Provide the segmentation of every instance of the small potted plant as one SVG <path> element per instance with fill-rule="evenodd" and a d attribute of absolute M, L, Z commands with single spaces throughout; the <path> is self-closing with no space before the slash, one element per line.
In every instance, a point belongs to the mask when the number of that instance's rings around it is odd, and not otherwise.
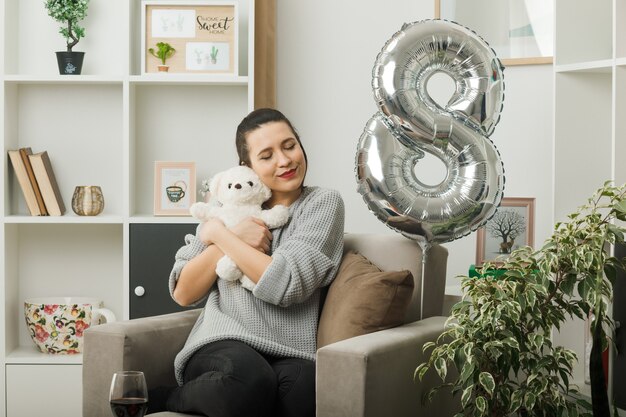
<path fill-rule="evenodd" d="M 159 72 L 168 72 L 169 67 L 166 63 L 166 60 L 170 58 L 176 51 L 169 43 L 163 42 L 159 42 L 155 45 L 157 46 L 157 51 L 153 48 L 149 48 L 148 50 L 150 54 L 159 59 L 160 59 L 162 64 L 157 67 Z"/>
<path fill-rule="evenodd" d="M 219 50 L 214 46 L 212 46 L 211 53 L 210 52 L 211 62 L 212 64 L 216 64 L 217 62 L 217 57 Z"/>
<path fill-rule="evenodd" d="M 84 53 L 71 50 L 85 34 L 85 29 L 78 24 L 85 18 L 88 7 L 89 0 L 45 0 L 45 6 L 48 11 L 48 15 L 58 22 L 64 24 L 60 27 L 59 32 L 66 40 L 67 51 L 62 51 L 56 52 L 59 70 L 61 75 L 77 75 L 81 73 Z"/>

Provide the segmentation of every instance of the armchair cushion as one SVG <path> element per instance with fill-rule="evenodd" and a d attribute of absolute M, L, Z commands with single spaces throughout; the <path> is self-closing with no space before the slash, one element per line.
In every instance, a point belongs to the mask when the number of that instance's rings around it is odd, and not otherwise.
<path fill-rule="evenodd" d="M 336 277 L 329 288 L 318 326 L 317 344 L 319 348 L 335 342 L 401 325 L 403 323 L 413 293 L 414 281 L 412 274 L 409 270 L 384 272 L 362 255 L 355 252 L 348 252 L 344 256 Z"/>

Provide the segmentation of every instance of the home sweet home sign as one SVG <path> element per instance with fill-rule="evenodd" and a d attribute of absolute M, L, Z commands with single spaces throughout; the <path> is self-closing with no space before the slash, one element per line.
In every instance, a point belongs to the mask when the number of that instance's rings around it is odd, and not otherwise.
<path fill-rule="evenodd" d="M 157 45 L 160 41 L 168 43 L 177 51 L 166 62 L 170 73 L 207 73 L 238 74 L 238 19 L 237 2 L 183 2 L 169 3 L 150 1 L 142 1 L 142 73 L 153 73 L 158 71 L 157 67 L 162 61 L 150 54 L 149 49 L 158 50 Z"/>

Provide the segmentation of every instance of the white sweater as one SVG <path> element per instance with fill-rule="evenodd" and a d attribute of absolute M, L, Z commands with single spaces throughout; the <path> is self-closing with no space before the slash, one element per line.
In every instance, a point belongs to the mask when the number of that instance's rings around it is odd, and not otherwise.
<path fill-rule="evenodd" d="M 184 366 L 195 351 L 208 343 L 226 339 L 243 341 L 261 353 L 279 357 L 293 357 L 315 360 L 316 336 L 320 305 L 320 288 L 329 285 L 336 275 L 343 254 L 344 210 L 343 200 L 337 191 L 315 187 L 305 187 L 300 197 L 289 207 L 290 221 L 282 227 L 274 229 L 271 252 L 272 260 L 252 292 L 243 288 L 239 281 L 231 282 L 219 279 L 206 295 L 194 304 L 207 300 L 203 311 L 192 329 L 184 346 L 175 359 L 176 380 L 182 385 Z M 175 263 L 169 279 L 169 288 L 172 295 L 181 271 L 187 262 L 202 252 L 207 246 L 196 236 L 190 234 L 185 237 L 186 245 L 178 250 Z"/>

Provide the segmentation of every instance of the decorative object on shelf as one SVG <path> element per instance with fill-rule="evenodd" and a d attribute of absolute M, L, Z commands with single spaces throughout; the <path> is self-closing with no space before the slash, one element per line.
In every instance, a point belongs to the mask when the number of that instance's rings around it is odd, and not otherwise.
<path fill-rule="evenodd" d="M 58 184 L 52 166 L 49 156 L 47 151 L 27 155 L 41 193 L 47 211 L 50 216 L 60 216 L 64 214 L 66 210 Z"/>
<path fill-rule="evenodd" d="M 20 148 L 19 151 L 20 157 L 22 158 L 23 164 L 25 168 L 28 175 L 31 186 L 35 194 L 39 210 L 44 216 L 49 214 L 45 204 L 43 196 L 37 179 L 31 163 L 31 158 L 33 154 L 31 148 L 27 147 L 28 148 Z"/>
<path fill-rule="evenodd" d="M 24 305 L 25 320 L 32 340 L 41 352 L 55 354 L 76 354 L 82 352 L 83 332 L 91 326 L 99 324 L 102 317 L 108 323 L 116 320 L 114 313 L 110 310 L 102 307 L 103 303 L 93 298 L 75 297 L 44 297 L 25 300 Z"/>
<path fill-rule="evenodd" d="M 49 16 L 58 22 L 65 24 L 59 29 L 59 33 L 66 39 L 67 50 L 56 52 L 58 65 L 60 74 L 65 75 L 77 75 L 81 74 L 84 55 L 84 52 L 76 52 L 72 50 L 73 48 L 85 34 L 85 30 L 79 24 L 86 16 L 89 0 L 45 0 L 45 5 L 48 11 Z"/>
<path fill-rule="evenodd" d="M 500 263 L 516 249 L 525 246 L 534 247 L 534 198 L 511 198 L 502 198 L 501 203 L 493 217 L 487 221 L 484 227 L 479 228 L 477 234 L 477 242 L 476 265 L 481 266 L 484 262 Z"/>
<path fill-rule="evenodd" d="M 453 21 L 472 27 L 478 32 L 490 43 L 501 58 L 504 65 L 551 64 L 553 60 L 553 20 L 554 0 L 513 0 L 509 1 L 493 0 L 483 1 L 481 10 L 477 12 L 475 3 L 452 0 L 435 0 L 435 17 Z"/>
<path fill-rule="evenodd" d="M 155 72 L 159 70 L 153 60 L 149 59 L 150 46 L 159 43 L 169 43 L 177 52 L 170 62 L 169 72 L 184 73 L 207 73 L 238 74 L 238 3 L 231 1 L 179 1 L 170 3 L 162 1 L 145 1 L 141 2 L 142 31 L 142 59 L 141 68 L 142 74 Z"/>
<path fill-rule="evenodd" d="M 102 213 L 105 204 L 103 194 L 100 186 L 76 186 L 72 198 L 72 209 L 77 215 L 84 216 L 95 216 Z"/>
<path fill-rule="evenodd" d="M 608 399 L 602 367 L 601 350 L 609 346 L 605 330 L 612 336 L 615 324 L 607 314 L 618 270 L 625 268 L 625 260 L 610 255 L 605 247 L 624 241 L 626 213 L 626 184 L 616 188 L 607 181 L 588 201 L 575 212 L 567 216 L 567 221 L 557 223 L 553 234 L 538 252 L 528 246 L 515 250 L 500 266 L 486 262 L 482 269 L 500 268 L 506 271 L 496 278 L 485 276 L 481 279 L 462 277 L 464 299 L 452 307 L 445 331 L 435 343 L 424 344 L 423 351 L 432 350 L 427 363 L 420 364 L 414 374 L 421 378 L 433 367 L 445 383 L 429 392 L 428 396 L 434 395 L 443 386 L 451 387 L 453 393 L 461 393 L 462 414 L 491 416 L 580 415 L 591 416 L 590 405 L 584 401 L 572 401 L 567 397 L 578 388 L 570 386 L 575 361 L 585 361 L 573 351 L 560 346 L 554 346 L 550 336 L 554 328 L 559 329 L 572 316 L 584 320 L 591 311 L 595 317 L 591 324 L 594 345 L 599 348 L 590 354 L 593 415 L 608 415 Z M 446 378 L 450 367 L 457 368 L 454 377 Z"/>
<path fill-rule="evenodd" d="M 239 165 L 216 174 L 210 182 L 210 191 L 216 200 L 220 202 L 220 206 L 199 202 L 192 205 L 190 209 L 192 216 L 204 222 L 212 218 L 217 218 L 224 222 L 227 228 L 231 228 L 250 216 L 261 219 L 270 230 L 284 225 L 289 219 L 288 207 L 278 204 L 269 209 L 263 209 L 262 204 L 270 198 L 272 194 L 270 189 L 263 183 L 255 172 L 247 166 Z M 230 257 L 224 255 L 217 263 L 215 271 L 220 278 L 229 281 L 240 281 L 242 287 L 252 291 L 256 284 L 246 276 L 242 272 Z"/>
<path fill-rule="evenodd" d="M 499 120 L 504 98 L 503 68 L 489 45 L 473 31 L 456 23 L 437 20 L 426 20 L 405 25 L 389 39 L 377 57 L 373 70 L 373 91 L 379 110 L 368 122 L 359 140 L 356 158 L 356 173 L 358 189 L 369 208 L 384 224 L 427 247 L 430 243 L 442 243 L 465 236 L 484 224 L 495 212 L 502 197 L 504 185 L 504 169 L 499 153 L 489 138 Z M 441 183 L 429 186 L 417 178 L 414 169 L 421 164 L 426 153 L 438 158 L 447 168 L 447 175 Z M 454 81 L 457 89 L 444 109 L 428 93 L 428 80 L 436 73 L 448 74 Z"/>
<path fill-rule="evenodd" d="M 205 203 L 209 203 L 210 199 L 211 199 L 210 186 L 210 180 L 206 179 L 201 180 L 201 185 L 199 191 Z"/>
<path fill-rule="evenodd" d="M 40 191 L 37 185 L 37 191 L 34 187 L 37 181 L 33 184 L 31 176 L 26 166 L 27 159 L 22 158 L 23 154 L 32 154 L 32 150 L 29 148 L 21 148 L 18 150 L 9 150 L 8 153 L 14 172 L 25 199 L 27 208 L 32 216 L 39 216 L 46 215 L 48 211 L 43 211 L 39 201 L 40 196 L 37 195 Z"/>
<path fill-rule="evenodd" d="M 154 173 L 155 177 L 154 188 L 154 215 L 175 215 L 190 216 L 189 210 L 192 204 L 196 202 L 196 173 L 195 162 L 176 162 L 156 161 Z"/>
<path fill-rule="evenodd" d="M 9 150 L 8 153 L 31 215 L 43 215 L 60 216 L 65 213 L 65 208 L 52 166 L 47 151 L 41 152 L 33 154 L 31 148 L 27 147 L 16 150 Z"/>
<path fill-rule="evenodd" d="M 176 51 L 169 43 L 164 42 L 160 42 L 156 43 L 157 49 L 156 53 L 153 47 L 148 49 L 149 53 L 160 60 L 162 64 L 157 67 L 159 72 L 168 72 L 169 68 L 166 64 L 166 60 L 170 58 Z"/>

